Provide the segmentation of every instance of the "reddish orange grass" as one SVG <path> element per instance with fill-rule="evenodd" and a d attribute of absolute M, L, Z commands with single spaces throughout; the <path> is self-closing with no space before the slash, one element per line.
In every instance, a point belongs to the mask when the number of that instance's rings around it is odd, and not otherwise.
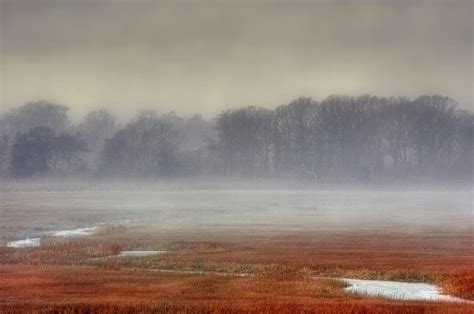
<path fill-rule="evenodd" d="M 473 313 L 473 304 L 437 302 L 398 301 L 346 294 L 341 283 L 329 277 L 348 277 L 432 282 L 440 284 L 447 293 L 474 299 L 474 251 L 470 235 L 437 232 L 410 234 L 380 233 L 317 233 L 271 234 L 241 238 L 238 233 L 214 238 L 206 234 L 169 234 L 149 233 L 145 235 L 129 231 L 123 237 L 118 233 L 102 233 L 89 239 L 46 240 L 41 248 L 21 250 L 0 248 L 0 312 L 57 312 L 74 313 L 105 312 L 111 313 L 186 312 L 190 313 L 239 312 L 285 313 L 304 312 L 333 313 Z M 117 254 L 121 249 L 135 248 L 164 248 L 172 250 L 171 254 L 141 258 L 108 258 L 103 260 L 94 258 Z M 162 267 L 180 270 L 215 271 L 232 274 L 246 271 L 252 275 L 246 277 L 150 271 Z"/>

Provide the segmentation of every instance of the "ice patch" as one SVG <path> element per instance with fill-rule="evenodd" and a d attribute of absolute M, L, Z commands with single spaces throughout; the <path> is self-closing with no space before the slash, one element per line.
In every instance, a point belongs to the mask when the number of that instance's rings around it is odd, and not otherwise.
<path fill-rule="evenodd" d="M 68 237 L 83 236 L 87 236 L 92 234 L 98 228 L 96 227 L 89 227 L 85 228 L 79 228 L 70 230 L 66 230 L 54 231 L 50 233 L 51 236 L 60 237 Z"/>
<path fill-rule="evenodd" d="M 350 285 L 350 286 L 343 289 L 348 292 L 364 294 L 383 297 L 391 299 L 412 300 L 444 301 L 449 301 L 456 302 L 467 301 L 460 298 L 443 294 L 439 287 L 431 284 L 423 283 L 412 283 L 392 281 L 371 280 L 351 279 L 344 278 L 341 280 Z"/>
<path fill-rule="evenodd" d="M 133 256 L 140 257 L 158 255 L 168 253 L 168 251 L 153 251 L 147 250 L 149 251 L 121 251 L 119 255 L 120 256 Z"/>
<path fill-rule="evenodd" d="M 70 237 L 87 236 L 92 235 L 99 227 L 95 226 L 93 227 L 78 228 L 69 230 L 60 230 L 56 231 L 44 232 L 38 235 L 45 235 L 57 237 Z M 7 243 L 7 247 L 18 248 L 31 247 L 35 247 L 40 246 L 41 242 L 41 238 L 29 238 L 22 240 L 13 241 Z"/>
<path fill-rule="evenodd" d="M 20 248 L 35 247 L 40 246 L 41 238 L 29 238 L 22 240 L 12 241 L 7 243 L 7 247 L 16 248 Z"/>

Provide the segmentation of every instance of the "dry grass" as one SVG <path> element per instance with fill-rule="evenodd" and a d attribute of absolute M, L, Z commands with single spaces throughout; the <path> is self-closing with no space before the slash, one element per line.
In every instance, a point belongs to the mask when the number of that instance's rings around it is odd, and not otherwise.
<path fill-rule="evenodd" d="M 0 248 L 0 312 L 23 311 L 66 312 L 165 312 L 209 313 L 220 312 L 236 313 L 243 312 L 284 313 L 303 312 L 344 313 L 471 313 L 474 307 L 469 304 L 434 302 L 414 302 L 394 301 L 343 293 L 343 283 L 327 277 L 344 277 L 431 282 L 441 284 L 447 293 L 474 300 L 474 254 L 470 236 L 450 233 L 416 234 L 309 233 L 275 234 L 242 239 L 237 235 L 228 234 L 218 239 L 205 235 L 140 233 L 122 228 L 106 227 L 91 238 L 69 239 L 47 238 L 40 248 L 22 249 Z M 170 250 L 169 254 L 144 257 L 112 257 L 124 249 L 147 249 Z M 229 275 L 158 272 L 152 270 L 166 270 L 225 273 Z M 252 274 L 246 277 L 232 276 L 241 273 Z"/>
<path fill-rule="evenodd" d="M 446 292 L 446 293 L 456 295 L 466 299 L 474 300 L 474 272 L 472 267 L 463 267 L 465 268 L 460 268 L 444 276 L 438 280 L 441 284 Z"/>
<path fill-rule="evenodd" d="M 210 313 L 221 312 L 258 312 L 262 313 L 285 312 L 356 313 L 469 313 L 474 308 L 468 304 L 390 301 L 344 294 L 339 283 L 326 279 L 313 280 L 287 274 L 287 270 L 283 271 L 283 275 L 241 278 L 243 277 L 162 273 L 152 273 L 144 271 L 108 270 L 80 266 L 70 267 L 17 266 L 0 266 L 0 285 L 2 293 L 1 311 L 45 311 L 78 312 L 82 311 L 129 312 L 147 312 L 151 311 L 166 312 Z"/>
<path fill-rule="evenodd" d="M 302 304 L 293 302 L 287 303 L 270 301 L 252 302 L 225 302 L 221 301 L 199 302 L 153 302 L 153 304 L 124 304 L 118 305 L 114 303 L 106 304 L 92 304 L 42 305 L 40 306 L 27 304 L 13 309 L 9 307 L 2 307 L 0 304 L 0 310 L 7 309 L 8 313 L 75 313 L 185 313 L 266 313 L 270 314 L 277 313 L 318 313 L 339 314 L 343 313 L 362 314 L 368 313 L 387 314 L 424 314 L 428 313 L 443 314 L 449 313 L 454 314 L 471 313 L 468 308 L 462 306 L 449 304 L 439 305 L 417 304 L 395 304 L 376 302 L 353 302 L 324 300 L 316 304 Z"/>

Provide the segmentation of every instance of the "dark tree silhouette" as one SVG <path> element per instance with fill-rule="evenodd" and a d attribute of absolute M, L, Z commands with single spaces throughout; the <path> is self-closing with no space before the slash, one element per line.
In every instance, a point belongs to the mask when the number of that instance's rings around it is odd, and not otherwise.
<path fill-rule="evenodd" d="M 18 135 L 12 150 L 11 167 L 12 174 L 17 177 L 24 177 L 31 176 L 38 173 L 45 173 L 50 169 L 48 161 L 52 149 L 54 137 L 54 132 L 50 129 L 46 127 L 35 127 L 25 134 L 20 134 Z"/>
<path fill-rule="evenodd" d="M 0 175 L 10 171 L 13 176 L 29 176 L 41 173 L 69 173 L 80 169 L 90 173 L 147 176 L 162 176 L 203 174 L 261 178 L 291 178 L 309 182 L 380 182 L 398 180 L 473 180 L 474 138 L 474 116 L 472 112 L 459 109 L 454 101 L 448 97 L 437 95 L 425 95 L 412 100 L 405 98 L 381 98 L 369 95 L 358 96 L 333 95 L 319 102 L 303 96 L 273 110 L 253 106 L 223 111 L 211 122 L 198 115 L 185 119 L 172 112 L 160 116 L 154 111 L 144 111 L 123 127 L 118 127 L 112 114 L 102 110 L 89 113 L 77 127 L 71 125 L 67 115 L 68 107 L 45 102 L 33 102 L 5 113 L 0 119 Z"/>
<path fill-rule="evenodd" d="M 47 172 L 53 170 L 60 172 L 67 172 L 72 170 L 79 162 L 75 155 L 78 152 L 84 150 L 84 143 L 76 137 L 66 134 L 62 134 L 56 137 L 52 130 L 46 127 L 37 127 L 32 129 L 25 134 L 18 134 L 12 149 L 11 158 L 11 173 L 17 177 L 26 177 Z"/>
<path fill-rule="evenodd" d="M 101 170 L 107 173 L 124 173 L 147 176 L 160 175 L 174 175 L 178 170 L 179 134 L 168 121 L 159 117 L 154 111 L 146 111 L 141 113 L 135 119 L 122 129 L 117 132 L 114 137 L 107 141 L 104 152 L 102 157 Z"/>
<path fill-rule="evenodd" d="M 105 110 L 99 110 L 88 113 L 84 118 L 82 122 L 78 125 L 77 129 L 85 143 L 87 148 L 87 154 L 84 154 L 83 158 L 89 168 L 96 169 L 100 160 L 100 154 L 104 148 L 106 140 L 112 138 L 117 130 L 118 127 L 114 115 Z"/>

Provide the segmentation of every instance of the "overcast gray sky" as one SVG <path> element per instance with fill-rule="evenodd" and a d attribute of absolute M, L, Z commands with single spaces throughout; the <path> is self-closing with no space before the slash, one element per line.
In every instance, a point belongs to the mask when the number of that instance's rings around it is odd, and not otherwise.
<path fill-rule="evenodd" d="M 5 0 L 0 2 L 1 18 L 1 82 L 1 104 L 4 109 L 20 105 L 30 100 L 44 99 L 66 104 L 78 115 L 102 106 L 125 116 L 143 108 L 152 108 L 162 112 L 173 110 L 181 114 L 200 112 L 208 116 L 225 108 L 249 105 L 273 107 L 302 95 L 320 99 L 335 93 L 356 95 L 367 93 L 383 96 L 414 96 L 435 93 L 448 95 L 467 108 L 473 108 L 473 1 L 229 1 L 101 1 Z"/>

